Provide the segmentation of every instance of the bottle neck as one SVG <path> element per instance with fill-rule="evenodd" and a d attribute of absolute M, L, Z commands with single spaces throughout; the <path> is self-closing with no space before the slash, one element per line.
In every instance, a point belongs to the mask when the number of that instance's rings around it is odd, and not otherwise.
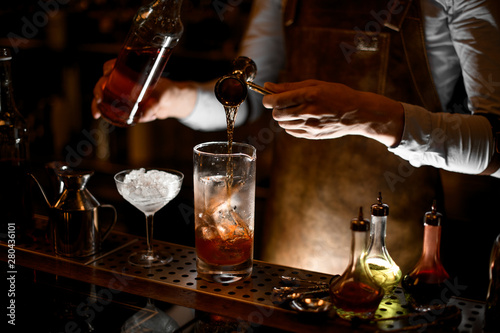
<path fill-rule="evenodd" d="M 422 253 L 422 257 L 425 261 L 429 262 L 431 261 L 440 263 L 440 253 L 441 231 L 441 226 L 434 226 L 426 224 L 424 228 L 423 249 Z"/>
<path fill-rule="evenodd" d="M 182 35 L 184 30 L 180 16 L 182 4 L 182 0 L 157 0 L 146 6 L 141 7 L 134 18 L 134 24 L 126 42 L 128 46 L 133 48 L 137 47 L 152 46 L 160 48 L 174 48 L 177 44 Z"/>
<path fill-rule="evenodd" d="M 180 15 L 183 0 L 156 0 L 150 5 L 153 9 L 161 11 L 163 15 L 167 18 L 178 18 Z"/>
<path fill-rule="evenodd" d="M 366 255 L 367 243 L 367 237 L 368 233 L 365 231 L 352 231 L 351 254 L 350 261 L 352 267 L 356 267 L 359 262 L 365 259 Z"/>
<path fill-rule="evenodd" d="M 385 248 L 386 244 L 385 240 L 386 238 L 386 234 L 387 216 L 372 216 L 371 220 L 370 239 L 371 241 L 370 248 Z"/>

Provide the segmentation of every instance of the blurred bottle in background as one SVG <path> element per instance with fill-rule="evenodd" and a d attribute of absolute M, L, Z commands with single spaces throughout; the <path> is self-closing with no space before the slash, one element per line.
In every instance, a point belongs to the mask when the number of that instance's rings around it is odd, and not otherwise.
<path fill-rule="evenodd" d="M 2 240 L 11 239 L 15 236 L 17 240 L 31 233 L 34 225 L 32 213 L 31 196 L 29 189 L 30 185 L 28 178 L 29 144 L 27 123 L 18 110 L 14 99 L 11 72 L 12 51 L 8 48 L 0 48 L 0 185 L 0 219 L 2 228 L 0 232 Z"/>

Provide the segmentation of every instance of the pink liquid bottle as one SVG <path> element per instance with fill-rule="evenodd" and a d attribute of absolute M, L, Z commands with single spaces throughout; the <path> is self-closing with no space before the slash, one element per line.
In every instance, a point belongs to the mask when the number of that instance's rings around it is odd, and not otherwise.
<path fill-rule="evenodd" d="M 416 310 L 421 311 L 427 311 L 441 307 L 445 305 L 441 297 L 443 291 L 446 287 L 446 282 L 450 277 L 442 264 L 440 257 L 441 227 L 442 215 L 436 209 L 436 202 L 434 201 L 431 211 L 426 213 L 424 219 L 424 233 L 422 254 L 419 260 L 415 266 L 402 280 L 402 286 L 405 292 L 410 305 Z"/>
<path fill-rule="evenodd" d="M 183 33 L 183 27 L 180 17 L 180 12 L 183 0 L 157 0 L 148 5 L 141 7 L 135 16 L 131 28 L 119 54 L 113 70 L 104 88 L 102 100 L 98 105 L 102 117 L 115 126 L 126 127 L 136 124 L 141 116 L 144 108 L 166 65 L 173 49 L 177 44 Z"/>

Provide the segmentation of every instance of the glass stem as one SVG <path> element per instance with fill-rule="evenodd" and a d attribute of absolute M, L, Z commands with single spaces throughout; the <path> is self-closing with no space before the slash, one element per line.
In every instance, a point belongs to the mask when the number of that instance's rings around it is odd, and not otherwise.
<path fill-rule="evenodd" d="M 153 234 L 153 220 L 154 214 L 146 214 L 146 225 L 147 231 L 146 229 L 147 251 L 147 257 L 153 257 L 153 248 L 152 244 Z"/>
<path fill-rule="evenodd" d="M 146 307 L 152 308 L 154 307 L 154 303 L 152 299 L 148 297 L 147 299 L 147 303 Z"/>

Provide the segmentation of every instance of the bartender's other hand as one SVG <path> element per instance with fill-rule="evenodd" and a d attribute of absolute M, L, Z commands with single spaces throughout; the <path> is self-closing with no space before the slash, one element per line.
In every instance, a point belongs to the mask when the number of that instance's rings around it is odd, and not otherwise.
<path fill-rule="evenodd" d="M 191 113 L 196 102 L 197 94 L 197 88 L 195 84 L 191 82 L 177 82 L 164 78 L 160 78 L 155 88 L 151 93 L 148 99 L 141 108 L 142 113 L 139 122 L 149 122 L 156 119 L 177 118 L 183 118 Z M 112 59 L 104 63 L 103 68 L 103 75 L 96 84 L 93 91 L 94 97 L 91 106 L 92 114 L 95 119 L 99 119 L 101 115 L 97 104 L 102 100 L 103 92 L 104 88 L 115 65 L 116 59 Z"/>
<path fill-rule="evenodd" d="M 275 93 L 263 97 L 264 107 L 273 109 L 273 117 L 286 132 L 296 137 L 310 139 L 333 139 L 348 135 L 360 135 L 374 139 L 388 146 L 396 146 L 400 141 L 404 125 L 404 112 L 401 103 L 377 94 L 358 91 L 341 84 L 314 80 L 308 80 L 299 82 L 277 84 L 267 82 L 264 87 Z"/>

